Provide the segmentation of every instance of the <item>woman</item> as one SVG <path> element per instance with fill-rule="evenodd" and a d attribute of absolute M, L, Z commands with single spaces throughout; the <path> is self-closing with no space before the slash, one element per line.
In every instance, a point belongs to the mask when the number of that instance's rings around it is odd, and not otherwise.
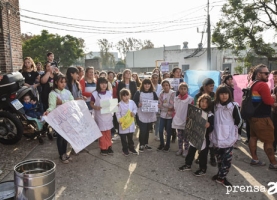
<path fill-rule="evenodd" d="M 78 71 L 79 71 L 78 75 L 79 75 L 78 81 L 82 79 L 83 79 L 85 72 L 83 67 L 81 66 L 77 66 Z"/>
<path fill-rule="evenodd" d="M 137 87 L 136 82 L 131 80 L 131 70 L 129 69 L 125 69 L 122 74 L 122 81 L 118 83 L 118 87 L 117 94 L 118 98 L 120 96 L 119 93 L 121 89 L 125 88 L 130 90 L 131 94 L 131 98 L 133 98 L 135 93 L 136 93 L 137 89 Z M 120 99 L 119 100 L 120 102 Z"/>
<path fill-rule="evenodd" d="M 134 72 L 132 75 L 133 80 L 135 81 L 138 88 L 140 88 L 141 84 L 141 81 L 138 76 L 137 73 Z"/>
<path fill-rule="evenodd" d="M 158 84 L 161 84 L 162 80 L 161 73 L 159 69 L 157 68 L 155 68 L 152 73 L 153 75 L 154 73 L 158 74 Z"/>

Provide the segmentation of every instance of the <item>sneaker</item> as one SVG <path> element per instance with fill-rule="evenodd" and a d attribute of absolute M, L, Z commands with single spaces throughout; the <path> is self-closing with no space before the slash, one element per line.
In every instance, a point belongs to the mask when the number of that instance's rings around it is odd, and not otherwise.
<path fill-rule="evenodd" d="M 152 147 L 151 147 L 147 145 L 149 144 L 145 145 L 145 149 L 148 150 L 152 150 Z"/>
<path fill-rule="evenodd" d="M 227 187 L 229 187 L 227 186 L 232 187 L 232 185 L 226 178 L 222 179 L 218 177 L 215 181 L 218 183 L 222 184 L 223 186 Z"/>
<path fill-rule="evenodd" d="M 206 174 L 206 171 L 204 171 L 200 169 L 195 172 L 194 173 L 195 176 L 202 176 Z"/>
<path fill-rule="evenodd" d="M 68 164 L 69 162 L 68 158 L 67 160 L 67 155 L 66 154 L 62 154 L 64 155 L 60 156 L 60 161 L 65 164 Z"/>
<path fill-rule="evenodd" d="M 165 146 L 163 150 L 165 152 L 169 152 L 169 149 L 171 149 L 167 146 Z"/>
<path fill-rule="evenodd" d="M 216 167 L 216 159 L 214 158 L 210 158 L 210 162 L 211 166 Z"/>
<path fill-rule="evenodd" d="M 272 170 L 277 170 L 277 164 L 274 165 L 270 163 L 269 165 L 269 169 Z"/>
<path fill-rule="evenodd" d="M 179 170 L 180 171 L 186 171 L 191 170 L 191 166 L 189 165 L 184 165 L 180 167 Z"/>
<path fill-rule="evenodd" d="M 178 156 L 182 155 L 182 151 L 183 152 L 180 148 L 176 153 L 175 155 Z"/>
<path fill-rule="evenodd" d="M 183 157 L 186 157 L 188 153 L 188 150 L 184 150 L 182 154 Z"/>
<path fill-rule="evenodd" d="M 109 149 L 107 151 L 108 155 L 113 155 L 114 151 L 113 151 L 111 146 L 107 148 Z"/>
<path fill-rule="evenodd" d="M 266 163 L 258 160 L 254 160 L 252 159 L 250 163 L 251 166 L 265 166 L 266 164 Z"/>
<path fill-rule="evenodd" d="M 144 152 L 144 146 L 143 145 L 139 147 L 139 152 Z"/>
<path fill-rule="evenodd" d="M 159 145 L 159 148 L 158 146 L 157 151 L 160 151 L 164 149 L 164 146 L 163 145 Z"/>
<path fill-rule="evenodd" d="M 155 135 L 155 140 L 158 141 L 160 141 L 160 137 L 156 136 Z"/>
<path fill-rule="evenodd" d="M 129 151 L 125 151 L 127 152 L 123 151 L 123 155 L 125 156 L 129 156 Z"/>
<path fill-rule="evenodd" d="M 138 152 L 134 149 L 129 149 L 129 152 L 132 154 L 138 154 Z"/>
<path fill-rule="evenodd" d="M 118 135 L 114 135 L 114 138 L 113 136 L 112 141 L 115 141 L 120 139 L 120 136 Z"/>
<path fill-rule="evenodd" d="M 106 156 L 108 155 L 108 151 L 106 150 L 101 150 L 100 153 L 101 155 Z"/>

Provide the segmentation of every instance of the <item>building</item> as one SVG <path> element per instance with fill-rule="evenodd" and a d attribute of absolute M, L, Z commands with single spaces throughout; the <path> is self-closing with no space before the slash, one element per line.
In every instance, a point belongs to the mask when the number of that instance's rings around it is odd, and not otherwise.
<path fill-rule="evenodd" d="M 19 0 L 1 0 L 0 5 L 0 71 L 6 73 L 4 72 L 9 72 L 18 71 L 22 66 L 22 49 L 21 36 L 20 23 L 19 4 Z"/>

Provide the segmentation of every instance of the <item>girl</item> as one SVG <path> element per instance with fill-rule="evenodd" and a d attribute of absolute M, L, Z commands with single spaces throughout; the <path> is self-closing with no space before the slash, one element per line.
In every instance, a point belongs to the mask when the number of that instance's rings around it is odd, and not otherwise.
<path fill-rule="evenodd" d="M 71 92 L 65 89 L 66 83 L 66 78 L 63 74 L 59 73 L 54 75 L 53 90 L 50 92 L 49 97 L 49 106 L 44 115 L 47 115 L 53 110 L 60 104 L 64 103 L 68 101 L 74 100 L 73 96 L 72 96 Z M 67 145 L 67 141 L 61 136 L 57 133 L 57 143 L 58 151 L 60 156 L 59 157 L 62 163 L 66 164 L 69 163 L 70 160 L 72 160 L 66 153 Z"/>
<path fill-rule="evenodd" d="M 160 145 L 157 150 L 163 150 L 164 152 L 168 152 L 170 147 L 171 130 L 172 130 L 171 126 L 172 122 L 172 116 L 174 104 L 174 100 L 175 96 L 176 95 L 174 91 L 170 89 L 170 84 L 168 80 L 163 80 L 162 83 L 163 91 L 160 93 L 159 100 L 160 116 L 159 129 Z M 165 128 L 167 132 L 167 138 L 166 145 L 164 145 L 164 137 L 163 132 Z"/>
<path fill-rule="evenodd" d="M 140 78 L 139 78 L 137 73 L 133 72 L 132 77 L 134 81 L 135 81 L 138 88 L 140 87 L 141 83 L 141 82 Z"/>
<path fill-rule="evenodd" d="M 102 114 L 101 113 L 100 101 L 112 99 L 112 94 L 108 89 L 108 82 L 105 78 L 101 77 L 97 80 L 96 92 L 95 90 L 92 94 L 90 104 L 94 111 L 95 120 L 103 136 L 99 138 L 99 143 L 100 151 L 101 155 L 105 156 L 108 155 L 112 155 L 113 153 L 111 139 L 111 130 L 113 126 L 113 115 L 112 113 L 108 113 Z"/>
<path fill-rule="evenodd" d="M 188 95 L 188 85 L 185 83 L 181 83 L 179 86 L 178 90 L 179 94 L 174 100 L 174 109 L 175 111 L 172 123 L 172 128 L 177 129 L 178 135 L 178 145 L 179 149 L 176 153 L 177 156 L 182 155 L 184 156 L 185 158 L 188 152 L 189 143 L 184 137 L 184 130 L 186 122 L 186 118 L 187 114 L 188 104 L 193 104 L 193 99 L 192 97 Z M 184 147 L 183 147 L 185 144 L 185 150 Z"/>
<path fill-rule="evenodd" d="M 238 137 L 238 129 L 241 125 L 242 121 L 238 107 L 238 105 L 236 102 L 232 102 L 231 93 L 229 89 L 225 86 L 222 85 L 217 88 L 215 97 L 214 106 L 214 113 L 215 117 L 214 122 L 214 131 L 210 136 L 210 140 L 213 144 L 215 148 L 215 153 L 217 158 L 218 166 L 218 172 L 212 179 L 221 184 L 225 186 L 233 186 L 227 181 L 226 177 L 228 173 L 231 166 L 232 155 L 233 145 L 237 141 Z"/>
<path fill-rule="evenodd" d="M 127 89 L 122 89 L 120 92 L 120 97 L 121 101 L 119 103 L 118 108 L 119 108 L 117 112 L 116 111 L 116 116 L 119 123 L 120 124 L 121 124 L 120 119 L 121 118 L 126 115 L 127 112 L 130 111 L 130 114 L 132 118 L 134 118 L 137 112 L 137 107 L 134 101 L 130 100 L 131 96 L 130 91 Z M 129 155 L 129 151 L 133 154 L 137 154 L 137 152 L 134 147 L 133 134 L 135 131 L 135 125 L 134 121 L 131 125 L 124 130 L 123 130 L 121 125 L 119 125 L 119 133 L 121 140 L 122 145 L 123 155 L 127 156 Z"/>
<path fill-rule="evenodd" d="M 154 93 L 154 88 L 152 83 L 150 79 L 144 79 L 141 86 L 139 91 L 136 92 L 134 97 L 133 99 L 136 104 L 138 107 L 138 124 L 140 129 L 139 140 L 140 144 L 139 151 L 144 153 L 144 149 L 148 150 L 152 150 L 152 148 L 148 145 L 149 133 L 152 123 L 156 121 L 157 120 L 156 116 L 156 112 L 143 112 L 141 106 L 142 108 L 142 104 L 143 100 L 158 100 L 158 98 L 155 92 Z"/>
<path fill-rule="evenodd" d="M 75 100 L 82 99 L 83 99 L 82 93 L 80 87 L 78 80 L 79 74 L 79 70 L 75 67 L 69 67 L 67 70 L 66 74 L 67 82 L 66 89 L 68 89 L 72 94 Z"/>
<path fill-rule="evenodd" d="M 202 148 L 199 154 L 199 169 L 195 172 L 194 173 L 195 176 L 201 176 L 206 174 L 207 165 L 207 161 L 209 146 L 210 143 L 209 138 L 210 133 L 213 131 L 214 125 L 214 116 L 211 110 L 212 105 L 212 101 L 210 96 L 206 94 L 204 94 L 200 97 L 199 98 L 198 103 L 198 107 L 200 108 L 207 113 L 208 113 L 208 121 L 205 126 L 206 128 L 206 133 Z M 184 165 L 178 169 L 180 170 L 178 171 L 191 170 L 191 166 L 197 149 L 196 149 L 191 143 L 188 151 L 188 155 L 186 156 L 185 165 Z"/>
<path fill-rule="evenodd" d="M 118 84 L 118 89 L 117 91 L 118 95 L 117 95 L 119 98 L 119 93 L 121 89 L 125 88 L 130 90 L 131 94 L 132 99 L 133 98 L 137 90 L 137 87 L 136 82 L 131 80 L 131 70 L 127 69 L 126 68 L 123 72 L 122 77 L 122 82 L 121 80 Z M 119 100 L 120 102 L 120 99 Z"/>
<path fill-rule="evenodd" d="M 153 73 L 158 74 L 158 84 L 161 84 L 162 80 L 161 76 L 161 72 L 160 72 L 159 68 L 155 68 L 152 72 L 152 74 L 155 74 Z"/>
<path fill-rule="evenodd" d="M 31 57 L 25 57 L 24 60 L 22 68 L 22 74 L 25 79 L 25 81 L 24 86 L 31 87 L 33 90 L 34 95 L 37 96 L 37 88 L 40 84 L 40 76 L 36 69 L 35 63 Z"/>

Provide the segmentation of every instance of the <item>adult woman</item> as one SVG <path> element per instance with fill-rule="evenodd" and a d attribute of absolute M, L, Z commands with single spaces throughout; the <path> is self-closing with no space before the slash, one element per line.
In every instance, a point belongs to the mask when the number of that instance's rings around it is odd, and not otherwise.
<path fill-rule="evenodd" d="M 96 88 L 96 79 L 94 75 L 94 67 L 89 67 L 87 68 L 86 68 L 84 77 L 81 80 L 80 78 L 80 83 L 82 92 L 83 93 L 81 94 L 87 98 L 86 103 L 90 111 L 91 109 L 92 111 L 92 107 L 90 106 L 90 102 L 93 90 L 94 92 Z"/>
<path fill-rule="evenodd" d="M 131 70 L 129 69 L 125 69 L 122 74 L 122 81 L 118 83 L 118 87 L 117 94 L 118 98 L 120 96 L 119 93 L 122 88 L 125 88 L 130 90 L 131 94 L 131 98 L 133 98 L 135 93 L 136 93 L 137 89 L 137 87 L 136 82 L 131 80 Z"/>
<path fill-rule="evenodd" d="M 153 75 L 154 73 L 158 74 L 158 84 L 161 84 L 162 80 L 161 73 L 159 69 L 157 68 L 155 68 L 152 73 Z"/>
<path fill-rule="evenodd" d="M 141 81 L 138 76 L 137 73 L 133 72 L 132 77 L 134 81 L 135 81 L 138 88 L 140 88 L 141 84 Z"/>
<path fill-rule="evenodd" d="M 115 73 L 112 71 L 108 71 L 107 74 L 107 78 L 109 82 L 112 86 L 112 90 L 113 98 L 117 98 L 117 90 L 118 84 L 115 79 Z"/>

